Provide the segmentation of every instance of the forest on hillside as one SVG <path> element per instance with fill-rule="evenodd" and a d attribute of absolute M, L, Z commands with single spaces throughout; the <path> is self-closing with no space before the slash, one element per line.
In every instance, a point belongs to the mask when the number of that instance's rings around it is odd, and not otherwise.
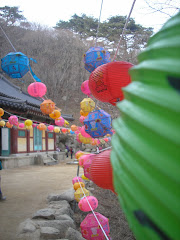
<path fill-rule="evenodd" d="M 22 52 L 29 57 L 37 60 L 37 64 L 31 63 L 32 68 L 35 73 L 47 87 L 47 96 L 55 102 L 58 107 L 62 109 L 62 113 L 74 114 L 75 119 L 79 119 L 80 103 L 85 96 L 80 89 L 82 82 L 88 79 L 91 74 L 84 69 L 83 56 L 89 48 L 94 46 L 97 40 L 97 46 L 102 46 L 110 52 L 112 59 L 114 55 L 126 20 L 126 16 L 114 16 L 100 24 L 98 36 L 97 33 L 98 19 L 84 15 L 79 16 L 74 14 L 68 22 L 60 20 L 53 28 L 44 27 L 38 24 L 27 22 L 23 14 L 18 7 L 10 7 L 6 6 L 0 8 L 0 37 L 0 57 L 2 58 L 6 55 L 14 50 L 4 35 L 7 35 L 16 51 Z M 153 33 L 153 29 L 144 27 L 135 23 L 135 20 L 131 18 L 127 26 L 126 34 L 121 43 L 116 60 L 122 60 L 137 64 L 137 55 L 146 45 L 149 38 Z M 22 88 L 22 90 L 26 90 L 29 84 L 33 82 L 30 74 L 26 74 L 22 79 L 8 79 L 12 82 Z M 99 102 L 99 106 L 110 113 L 114 119 L 118 114 L 116 107 L 109 104 Z M 5 33 L 3 33 L 2 28 Z"/>

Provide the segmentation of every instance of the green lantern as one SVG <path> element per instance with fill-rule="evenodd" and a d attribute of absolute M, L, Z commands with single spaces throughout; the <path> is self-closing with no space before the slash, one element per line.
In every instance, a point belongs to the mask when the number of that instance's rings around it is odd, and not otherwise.
<path fill-rule="evenodd" d="M 125 213 L 130 226 L 138 240 L 154 240 L 167 239 L 180 240 L 180 91 L 180 13 L 170 19 L 163 27 L 160 31 L 151 38 L 145 51 L 139 55 L 139 64 L 131 69 L 130 73 L 133 82 L 123 89 L 125 95 L 125 99 L 117 105 L 122 116 L 113 122 L 113 126 L 116 132 L 112 139 L 113 149 L 111 155 L 111 160 L 113 168 L 114 182 L 115 189 L 118 194 L 120 203 Z"/>

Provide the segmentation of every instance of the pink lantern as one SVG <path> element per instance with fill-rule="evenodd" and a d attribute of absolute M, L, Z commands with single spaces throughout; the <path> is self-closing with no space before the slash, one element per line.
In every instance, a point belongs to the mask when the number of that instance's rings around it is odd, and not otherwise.
<path fill-rule="evenodd" d="M 81 131 L 80 132 L 83 137 L 87 138 L 91 138 L 91 137 L 87 132 L 86 134 L 85 127 L 86 126 L 82 126 L 81 129 Z"/>
<path fill-rule="evenodd" d="M 98 206 L 98 201 L 96 197 L 92 196 L 87 196 L 85 199 L 85 197 L 81 199 L 78 205 L 81 211 L 87 212 L 92 210 L 90 209 L 92 208 L 94 211 Z M 89 204 L 87 203 L 89 202 Z M 88 205 L 90 204 L 90 206 Z M 89 207 L 91 206 L 91 208 Z M 88 199 L 88 202 L 87 201 Z"/>
<path fill-rule="evenodd" d="M 33 129 L 34 128 L 38 125 L 34 123 L 32 125 Z"/>
<path fill-rule="evenodd" d="M 52 125 L 50 125 L 47 127 L 49 131 L 53 131 L 54 130 L 54 126 Z"/>
<path fill-rule="evenodd" d="M 84 160 L 85 162 L 89 157 L 90 154 L 85 154 L 81 156 L 80 155 L 79 161 L 79 165 L 83 167 Z"/>
<path fill-rule="evenodd" d="M 19 126 L 18 125 L 18 117 L 14 115 L 13 115 L 9 117 L 8 120 L 11 125 Z"/>
<path fill-rule="evenodd" d="M 81 177 L 74 177 L 72 181 L 73 185 L 77 182 L 84 182 L 83 181 Z M 78 180 L 79 180 L 80 181 L 78 181 Z"/>
<path fill-rule="evenodd" d="M 91 180 L 92 179 L 91 174 L 91 167 L 93 160 L 96 155 L 97 154 L 89 154 L 88 158 L 86 159 L 84 159 L 83 163 L 84 169 L 84 173 L 85 177 L 86 177 Z"/>
<path fill-rule="evenodd" d="M 84 124 L 84 121 L 86 117 L 82 116 L 79 118 L 79 121 L 82 123 L 80 124 Z"/>
<path fill-rule="evenodd" d="M 91 92 L 89 88 L 89 80 L 84 81 L 81 85 L 81 91 L 86 95 L 89 97 L 93 96 L 91 94 Z"/>
<path fill-rule="evenodd" d="M 29 85 L 27 90 L 29 94 L 30 95 L 34 97 L 43 97 L 46 93 L 47 90 L 46 85 L 41 82 L 36 82 L 32 83 Z"/>
<path fill-rule="evenodd" d="M 24 123 L 20 123 L 19 126 L 19 128 L 25 128 L 25 127 Z"/>
<path fill-rule="evenodd" d="M 65 122 L 65 121 L 63 117 L 59 117 L 59 118 L 55 120 L 55 124 L 58 126 L 63 126 Z"/>
<path fill-rule="evenodd" d="M 99 224 L 93 214 L 91 213 L 92 214 L 88 214 L 84 220 L 82 222 L 80 226 L 82 235 L 85 239 L 92 240 L 104 240 L 105 238 L 104 234 L 99 225 Z M 99 213 L 97 212 L 95 212 L 95 214 L 100 223 L 104 230 L 104 231 L 108 237 L 110 239 L 109 235 L 110 231 L 108 218 L 107 218 Z"/>

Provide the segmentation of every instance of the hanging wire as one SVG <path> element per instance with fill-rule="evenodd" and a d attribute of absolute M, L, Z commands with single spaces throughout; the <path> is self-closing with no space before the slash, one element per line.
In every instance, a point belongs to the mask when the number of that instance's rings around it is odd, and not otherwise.
<path fill-rule="evenodd" d="M 98 219 L 96 215 L 91 206 L 91 205 L 88 200 L 81 185 L 79 179 L 80 178 L 77 178 L 82 191 L 87 202 L 93 214 L 101 229 L 106 239 L 109 240 L 109 239 L 101 224 Z"/>
<path fill-rule="evenodd" d="M 114 62 L 115 60 L 115 59 L 117 55 L 120 45 L 121 42 L 124 35 L 125 34 L 127 25 L 129 20 L 134 7 L 136 0 L 134 0 L 132 5 L 127 19 L 126 20 L 122 33 L 119 41 L 115 55 L 113 59 Z"/>
<path fill-rule="evenodd" d="M 95 48 L 97 44 L 97 40 L 99 31 L 100 22 L 102 9 L 103 4 L 103 0 L 102 0 L 101 5 L 100 12 L 100 16 L 99 17 L 97 30 L 96 37 Z"/>
<path fill-rule="evenodd" d="M 10 40 L 5 32 L 1 26 L 0 27 L 6 38 L 15 52 L 17 52 L 15 48 Z"/>

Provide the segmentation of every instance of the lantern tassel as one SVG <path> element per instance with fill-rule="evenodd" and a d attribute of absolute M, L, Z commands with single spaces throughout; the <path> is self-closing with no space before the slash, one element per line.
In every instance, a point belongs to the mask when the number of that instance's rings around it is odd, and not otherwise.
<path fill-rule="evenodd" d="M 41 81 L 35 74 L 32 70 L 30 63 L 29 64 L 29 69 L 31 73 L 33 78 L 34 78 L 36 82 L 41 82 Z M 29 58 L 30 60 L 36 63 L 38 62 L 34 59 L 32 58 L 31 58 Z"/>

